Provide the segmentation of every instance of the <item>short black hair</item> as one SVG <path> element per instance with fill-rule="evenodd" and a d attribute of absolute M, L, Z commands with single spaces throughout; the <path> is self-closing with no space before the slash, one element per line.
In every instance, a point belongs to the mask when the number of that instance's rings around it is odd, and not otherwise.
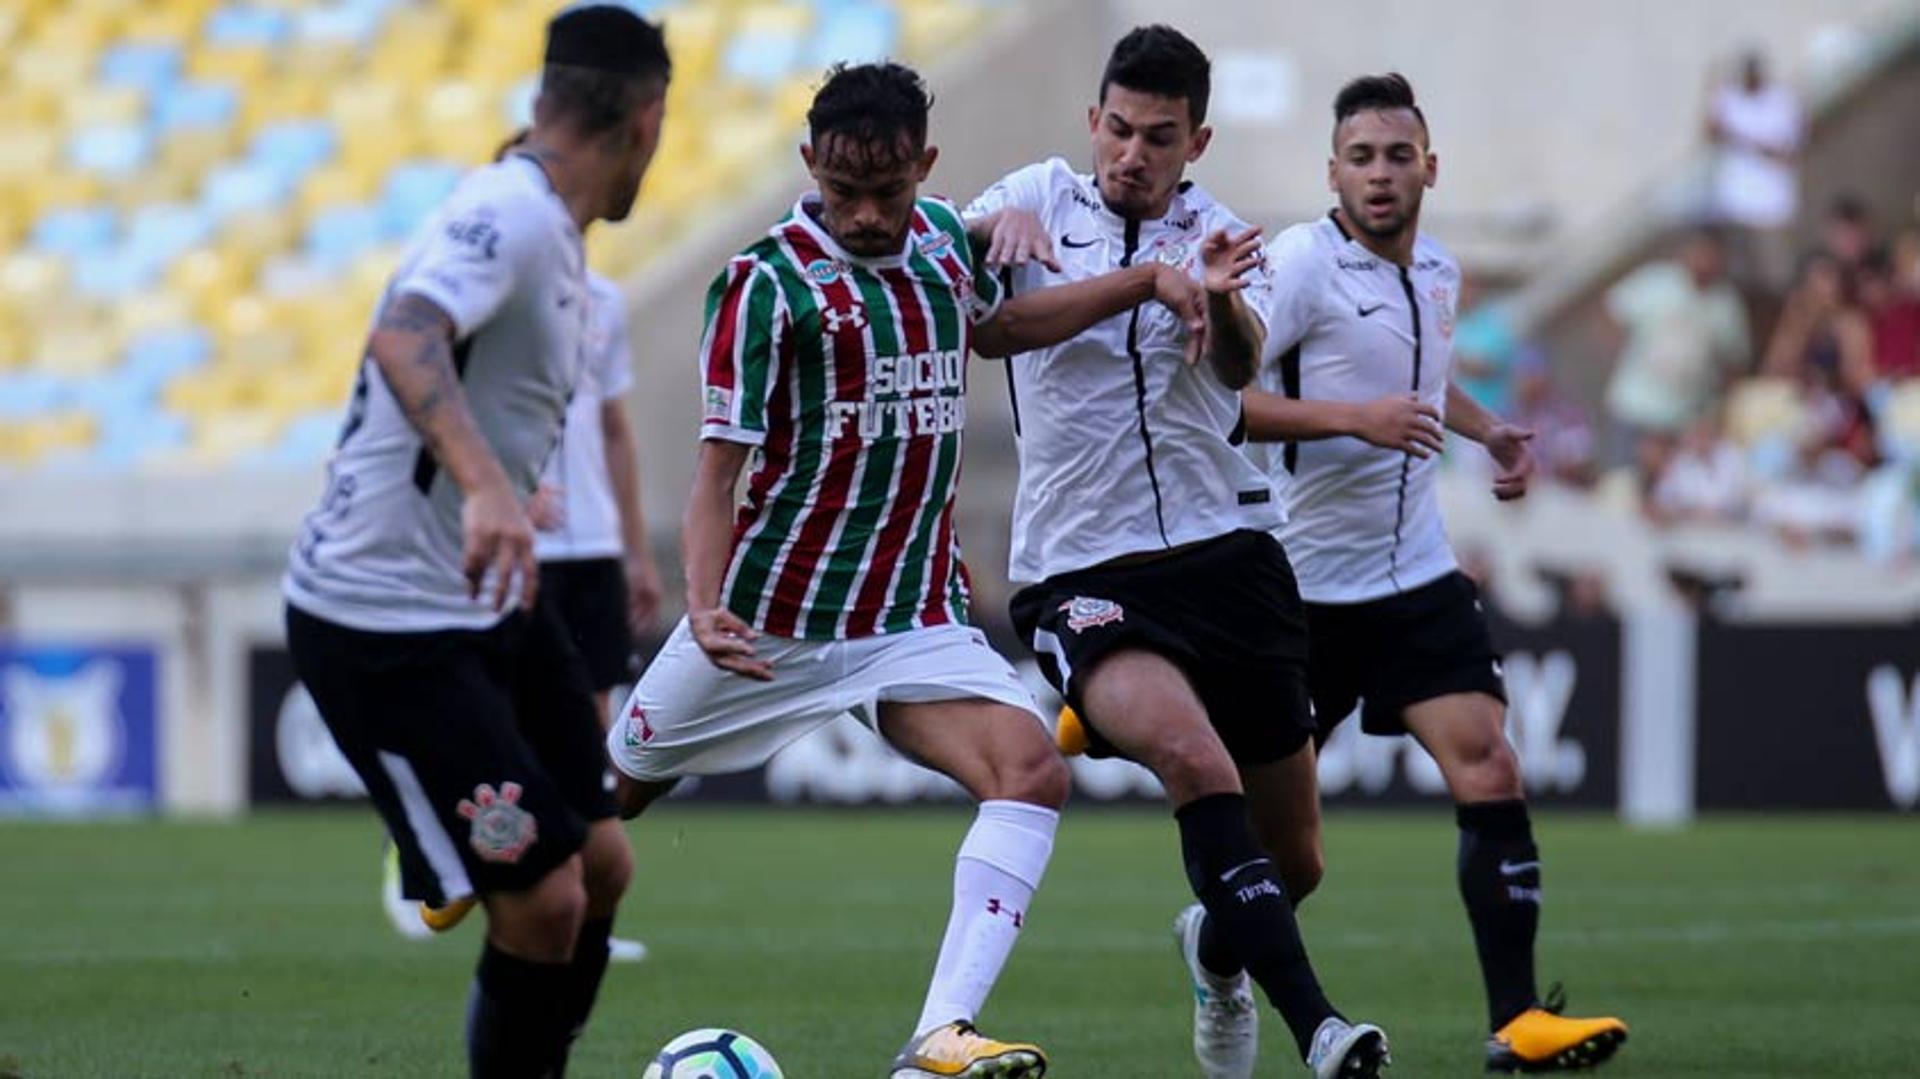
<path fill-rule="evenodd" d="M 816 93 L 807 115 L 811 143 L 819 151 L 830 137 L 841 144 L 835 153 L 857 153 L 864 165 L 890 166 L 918 156 L 927 143 L 928 119 L 933 100 L 922 77 L 913 69 L 892 61 L 854 64 L 838 63 L 828 70 L 826 80 Z"/>
<path fill-rule="evenodd" d="M 664 94 L 671 77 L 672 64 L 661 26 L 615 4 L 592 4 L 566 9 L 549 24 L 546 56 L 534 112 L 538 123 L 564 122 L 585 135 L 596 135 L 615 127 Z"/>
<path fill-rule="evenodd" d="M 1411 111 L 1420 124 L 1423 134 L 1428 132 L 1427 120 L 1418 104 L 1411 83 L 1403 76 L 1395 71 L 1382 75 L 1370 75 L 1354 78 L 1341 88 L 1335 98 L 1333 106 L 1337 147 L 1337 132 L 1340 125 L 1359 112 L 1403 109 Z"/>
<path fill-rule="evenodd" d="M 1099 101 L 1104 103 L 1109 88 L 1115 84 L 1132 91 L 1172 99 L 1185 98 L 1192 126 L 1197 128 L 1204 122 L 1210 97 L 1210 62 L 1204 51 L 1179 31 L 1162 23 L 1134 28 L 1116 43 L 1104 68 L 1099 90 Z"/>

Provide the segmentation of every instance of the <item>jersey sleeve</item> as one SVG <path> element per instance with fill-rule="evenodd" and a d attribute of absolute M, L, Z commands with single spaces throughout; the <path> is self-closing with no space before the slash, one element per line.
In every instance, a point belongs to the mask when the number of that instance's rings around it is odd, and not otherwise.
<path fill-rule="evenodd" d="M 601 400 L 612 400 L 623 396 L 632 387 L 632 351 L 624 297 L 615 289 L 608 289 L 602 315 L 605 339 L 597 357 L 595 376 Z"/>
<path fill-rule="evenodd" d="M 1316 285 L 1325 277 L 1325 268 L 1316 258 L 1310 227 L 1297 226 L 1283 232 L 1268 244 L 1263 262 L 1265 300 L 1253 309 L 1262 312 L 1265 331 L 1264 358 L 1270 360 L 1298 345 L 1312 329 Z"/>
<path fill-rule="evenodd" d="M 777 376 L 779 354 L 788 333 L 788 313 L 773 275 L 755 259 L 745 256 L 735 259 L 712 284 L 707 301 L 707 324 L 702 340 L 702 438 L 758 445 L 766 440 L 768 401 Z"/>
<path fill-rule="evenodd" d="M 1044 214 L 1048 204 L 1056 159 L 1029 165 L 1010 173 L 987 188 L 966 207 L 963 216 L 970 221 L 1007 208 L 1023 209 L 1036 214 Z"/>
<path fill-rule="evenodd" d="M 394 294 L 411 293 L 427 299 L 447 313 L 454 325 L 456 339 L 466 338 L 500 311 L 519 281 L 533 278 L 534 229 L 544 227 L 544 218 L 515 206 L 513 193 L 487 190 L 470 180 L 454 192 L 435 232 L 427 238 L 418 256 L 395 283 Z"/>

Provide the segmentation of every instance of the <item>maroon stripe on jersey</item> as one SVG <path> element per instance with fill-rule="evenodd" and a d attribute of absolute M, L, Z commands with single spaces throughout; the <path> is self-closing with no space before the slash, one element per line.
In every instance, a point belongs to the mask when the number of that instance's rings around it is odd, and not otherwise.
<path fill-rule="evenodd" d="M 791 416 L 795 358 L 795 346 L 791 334 L 781 334 L 773 369 L 769 374 L 771 390 L 765 414 L 768 418 L 766 439 L 761 448 L 761 466 L 750 474 L 746 497 L 737 514 L 733 530 L 733 544 L 736 549 L 744 535 L 764 510 L 769 496 L 789 467 L 795 446 L 795 426 L 786 418 Z"/>
<path fill-rule="evenodd" d="M 870 567 L 848 616 L 847 633 L 851 636 L 871 634 L 890 605 L 896 567 L 921 517 L 931 473 L 933 456 L 941 437 L 921 433 L 907 440 L 905 457 L 899 466 L 898 492 L 869 557 Z M 899 325 L 904 351 L 913 354 L 931 349 L 931 333 L 926 306 L 907 271 L 894 268 L 879 273 L 892 294 L 900 314 Z"/>
<path fill-rule="evenodd" d="M 949 603 L 950 577 L 955 561 L 953 555 L 954 533 L 952 518 L 953 499 L 949 499 L 936 528 L 936 543 L 926 588 L 927 599 L 921 610 L 921 623 L 928 626 L 948 623 L 952 620 Z M 957 491 L 960 482 L 961 462 L 956 462 L 955 473 L 949 491 Z M 965 590 L 965 569 L 963 564 L 959 569 Z"/>
<path fill-rule="evenodd" d="M 726 292 L 715 318 L 713 338 L 706 356 L 706 373 L 708 386 L 732 390 L 736 388 L 734 356 L 736 341 L 739 308 L 749 290 L 739 287 L 743 278 L 754 272 L 755 261 L 748 259 L 735 259 L 729 266 L 730 276 Z"/>
<path fill-rule="evenodd" d="M 785 563 L 779 568 L 767 610 L 765 631 L 776 636 L 795 637 L 809 588 L 837 521 L 848 508 L 853 481 L 863 450 L 857 427 L 845 438 L 835 431 L 829 434 L 830 448 L 818 497 L 797 530 Z M 819 420 L 824 427 L 831 423 L 831 403 L 836 400 L 861 401 L 865 396 L 867 346 L 859 320 L 843 319 L 838 329 L 819 328 L 834 365 L 835 386 L 822 405 L 830 411 Z M 782 236 L 795 251 L 802 273 L 817 286 L 826 299 L 822 312 L 850 310 L 859 303 L 859 293 L 841 272 L 824 281 L 813 279 L 808 268 L 820 260 L 837 263 L 798 222 L 783 231 Z"/>

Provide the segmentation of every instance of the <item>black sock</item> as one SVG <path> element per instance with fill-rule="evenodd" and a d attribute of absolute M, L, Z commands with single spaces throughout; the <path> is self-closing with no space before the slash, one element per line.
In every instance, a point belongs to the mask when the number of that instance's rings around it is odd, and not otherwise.
<path fill-rule="evenodd" d="M 1540 858 L 1532 837 L 1526 804 L 1518 799 L 1458 805 L 1456 811 L 1460 832 L 1458 863 L 1459 887 L 1471 922 L 1487 995 L 1491 1030 L 1496 1030 L 1537 1002 L 1534 966 L 1534 944 L 1540 915 L 1541 893 Z"/>
<path fill-rule="evenodd" d="M 561 1054 L 568 1031 L 570 967 L 564 963 L 536 962 L 512 956 L 487 943 L 483 949 L 470 994 L 467 1022 L 467 1035 L 470 1075 L 475 1079 L 531 1079 L 548 1074 Z"/>
<path fill-rule="evenodd" d="M 568 967 L 567 1033 L 554 1074 L 554 1079 L 564 1079 L 568 1054 L 574 1042 L 584 1031 L 609 961 L 609 940 L 611 936 L 613 918 L 588 919 L 582 926 L 576 944 L 574 957 Z"/>
<path fill-rule="evenodd" d="M 1176 810 L 1187 873 L 1193 890 L 1208 911 L 1208 921 L 1286 1020 L 1304 1059 L 1316 1028 L 1327 1018 L 1339 1015 L 1324 995 L 1307 958 L 1290 903 L 1271 860 L 1254 839 L 1246 817 L 1244 796 L 1237 794 L 1217 794 L 1198 798 Z"/>
<path fill-rule="evenodd" d="M 1199 961 L 1206 971 L 1222 978 L 1230 978 L 1240 973 L 1245 969 L 1230 942 L 1220 930 L 1216 921 L 1210 916 L 1202 920 L 1197 949 Z"/>

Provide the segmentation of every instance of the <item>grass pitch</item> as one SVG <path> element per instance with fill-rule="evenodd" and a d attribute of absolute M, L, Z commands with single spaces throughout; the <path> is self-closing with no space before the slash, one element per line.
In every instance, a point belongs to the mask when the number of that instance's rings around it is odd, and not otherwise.
<path fill-rule="evenodd" d="M 481 920 L 427 943 L 398 939 L 376 905 L 381 834 L 370 810 L 263 815 L 233 824 L 132 823 L 71 825 L 0 822 L 0 1076 L 463 1076 L 460 1026 Z M 1630 833 L 1607 818 L 1547 816 L 1536 824 L 1546 863 L 1547 910 L 1540 951 L 1542 981 L 1567 980 L 1575 1012 L 1617 1012 L 1633 1025 L 1632 1040 L 1601 1074 L 1615 1076 L 1910 1076 L 1920 1064 L 1920 834 L 1909 819 L 1843 817 L 1721 818 L 1678 833 Z M 579 1079 L 637 1077 L 654 1048 L 690 1026 L 738 1026 L 770 1046 L 792 1079 L 877 1078 L 913 1023 L 946 913 L 951 857 L 970 816 L 962 807 L 864 812 L 715 810 L 670 805 L 632 829 L 640 867 L 619 928 L 652 946 L 647 963 L 613 967 L 571 1073 Z M 1178 1079 L 1196 1074 L 1188 1048 L 1190 1002 L 1167 926 L 1187 897 L 1171 821 L 1158 812 L 1070 810 L 1032 922 L 981 1024 L 988 1032 L 1045 1044 L 1061 1079 Z M 1334 812 L 1328 824 L 1329 878 L 1303 911 L 1308 946 L 1336 1003 L 1389 1029 L 1400 1077 L 1477 1075 L 1484 1009 L 1467 929 L 1454 888 L 1451 814 L 1405 814 Z M 1302 1075 L 1277 1015 L 1263 1016 L 1263 1076 Z"/>

